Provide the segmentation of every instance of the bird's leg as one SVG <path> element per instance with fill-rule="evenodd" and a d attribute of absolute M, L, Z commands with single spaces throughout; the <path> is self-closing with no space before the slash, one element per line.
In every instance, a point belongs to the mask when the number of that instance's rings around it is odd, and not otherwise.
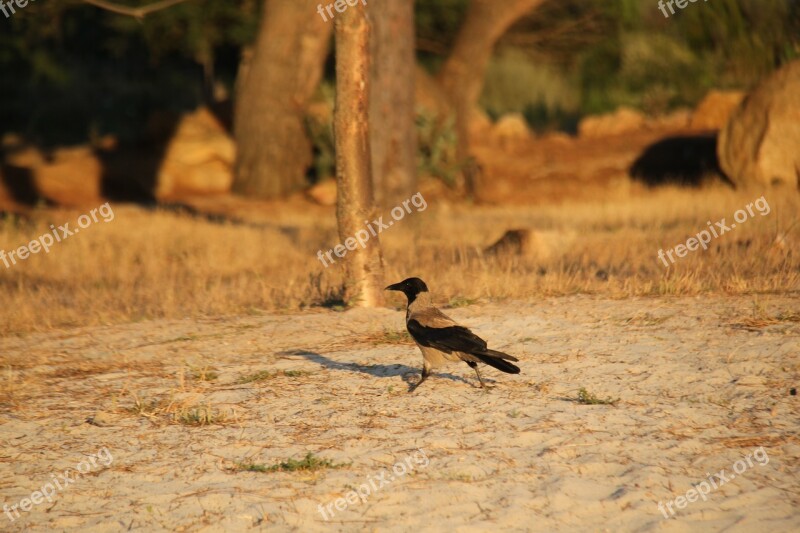
<path fill-rule="evenodd" d="M 473 369 L 474 369 L 478 378 L 480 385 L 481 388 L 486 388 L 486 387 L 483 381 L 479 372 L 478 365 L 476 362 L 468 361 L 467 364 Z"/>
<path fill-rule="evenodd" d="M 430 373 L 429 369 L 423 365 L 422 374 L 420 381 L 413 385 L 409 391 L 409 392 L 413 392 L 429 377 Z"/>
<path fill-rule="evenodd" d="M 478 364 L 475 362 L 467 362 L 468 365 L 475 370 L 478 379 L 480 384 L 480 388 L 487 390 L 491 388 L 493 387 L 489 385 L 488 385 L 483 381 L 479 371 Z"/>

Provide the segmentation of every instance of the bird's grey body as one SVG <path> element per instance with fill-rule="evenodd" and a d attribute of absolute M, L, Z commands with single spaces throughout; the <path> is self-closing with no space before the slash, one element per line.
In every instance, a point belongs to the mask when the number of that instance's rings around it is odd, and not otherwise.
<path fill-rule="evenodd" d="M 485 363 L 507 373 L 519 373 L 520 369 L 507 361 L 518 361 L 514 357 L 504 353 L 489 349 L 485 341 L 472 333 L 469 329 L 459 325 L 433 305 L 427 287 L 423 281 L 417 278 L 410 278 L 386 288 L 390 290 L 402 291 L 408 298 L 406 318 L 407 329 L 423 354 L 423 365 L 422 378 L 414 388 L 418 386 L 430 375 L 431 371 L 450 362 L 464 361 L 474 369 L 482 387 L 485 386 L 476 363 Z"/>
<path fill-rule="evenodd" d="M 416 320 L 420 323 L 433 328 L 442 328 L 458 326 L 456 322 L 442 312 L 431 303 L 430 293 L 420 293 L 408 306 L 406 316 L 406 323 L 412 320 Z M 457 352 L 448 353 L 435 348 L 422 345 L 416 342 L 423 355 L 423 363 L 426 374 L 431 370 L 442 367 L 448 362 L 456 362 L 464 359 L 468 355 Z"/>

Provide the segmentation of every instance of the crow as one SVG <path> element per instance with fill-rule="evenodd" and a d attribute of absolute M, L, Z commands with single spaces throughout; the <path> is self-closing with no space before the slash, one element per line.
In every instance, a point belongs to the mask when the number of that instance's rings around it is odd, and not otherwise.
<path fill-rule="evenodd" d="M 520 374 L 520 368 L 510 362 L 519 360 L 505 353 L 489 349 L 486 342 L 465 327 L 461 326 L 434 306 L 431 301 L 427 285 L 419 278 L 413 277 L 388 286 L 384 289 L 403 292 L 408 300 L 406 319 L 407 329 L 423 354 L 423 367 L 421 380 L 411 388 L 412 392 L 427 379 L 432 370 L 450 361 L 463 361 L 475 371 L 482 389 L 485 385 L 478 369 L 478 362 L 483 363 L 510 374 Z"/>

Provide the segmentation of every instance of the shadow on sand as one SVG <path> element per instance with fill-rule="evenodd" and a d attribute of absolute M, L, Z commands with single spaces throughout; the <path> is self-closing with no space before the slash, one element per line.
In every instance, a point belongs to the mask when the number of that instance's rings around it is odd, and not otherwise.
<path fill-rule="evenodd" d="M 381 364 L 365 365 L 336 361 L 314 352 L 301 349 L 294 349 L 276 353 L 280 356 L 301 356 L 328 369 L 361 373 L 380 378 L 395 377 L 401 377 L 411 390 L 419 380 L 420 369 L 401 364 L 385 365 Z M 427 386 L 432 379 L 444 378 L 454 381 L 459 381 L 475 386 L 473 383 L 461 377 L 446 373 L 435 373 L 428 379 Z"/>

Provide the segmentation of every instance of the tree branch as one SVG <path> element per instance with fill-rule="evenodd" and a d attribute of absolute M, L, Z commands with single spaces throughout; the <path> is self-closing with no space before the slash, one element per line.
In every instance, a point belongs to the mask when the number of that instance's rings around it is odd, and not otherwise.
<path fill-rule="evenodd" d="M 133 17 L 141 20 L 147 15 L 151 13 L 171 7 L 177 4 L 182 3 L 189 0 L 162 0 L 146 6 L 138 7 L 123 6 L 109 2 L 105 0 L 83 0 L 83 2 L 108 11 L 119 14 Z"/>

